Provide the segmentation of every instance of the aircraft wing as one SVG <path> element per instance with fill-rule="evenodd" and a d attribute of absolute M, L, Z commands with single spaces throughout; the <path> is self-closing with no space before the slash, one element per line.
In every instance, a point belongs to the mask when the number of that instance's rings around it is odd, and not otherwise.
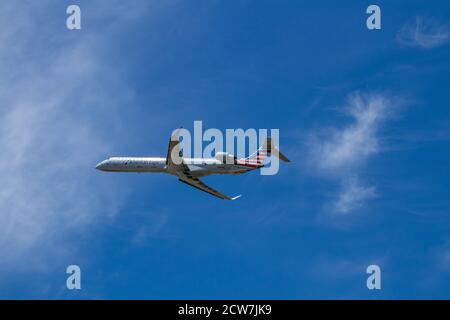
<path fill-rule="evenodd" d="M 197 178 L 189 174 L 189 172 L 180 172 L 179 174 L 178 172 L 179 181 L 180 181 L 200 190 L 208 193 L 221 199 L 228 200 L 235 200 L 241 197 L 240 195 L 235 197 L 229 197 L 221 193 L 210 187 Z"/>
<path fill-rule="evenodd" d="M 208 186 L 204 183 L 194 176 L 188 167 L 183 161 L 183 156 L 180 148 L 179 135 L 179 129 L 177 129 L 172 135 L 170 139 L 166 161 L 166 166 L 176 172 L 176 174 L 180 181 L 200 190 L 208 193 L 222 199 L 229 200 L 234 200 L 239 198 L 241 196 L 234 197 L 232 198 L 225 195 Z"/>

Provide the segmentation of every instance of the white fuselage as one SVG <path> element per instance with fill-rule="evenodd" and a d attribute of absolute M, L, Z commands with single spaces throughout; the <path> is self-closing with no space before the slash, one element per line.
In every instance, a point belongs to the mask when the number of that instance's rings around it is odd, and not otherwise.
<path fill-rule="evenodd" d="M 172 174 L 176 175 L 176 172 L 169 169 L 166 164 L 166 158 L 160 157 L 113 157 L 99 163 L 96 167 L 99 170 L 109 172 L 133 172 L 164 173 Z M 253 170 L 261 167 L 261 165 L 257 166 L 250 166 L 246 164 L 241 164 L 237 163 L 231 164 L 224 163 L 214 158 L 183 158 L 183 162 L 189 169 L 192 175 L 199 177 L 214 174 L 238 174 Z"/>

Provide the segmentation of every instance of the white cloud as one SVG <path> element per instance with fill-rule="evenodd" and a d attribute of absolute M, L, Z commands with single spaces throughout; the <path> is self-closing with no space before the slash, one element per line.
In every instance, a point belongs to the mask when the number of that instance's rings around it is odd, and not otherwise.
<path fill-rule="evenodd" d="M 397 34 L 397 41 L 404 45 L 424 48 L 429 49 L 441 46 L 449 42 L 450 38 L 450 30 L 448 26 L 431 19 L 425 19 L 422 17 L 417 17 L 415 22 L 405 24 Z"/>
<path fill-rule="evenodd" d="M 379 143 L 377 135 L 377 130 L 382 122 L 387 116 L 389 112 L 388 108 L 393 105 L 386 95 L 380 94 L 368 94 L 354 93 L 349 96 L 344 112 L 352 118 L 353 123 L 341 129 L 334 129 L 325 137 L 320 137 L 314 145 L 316 156 L 319 161 L 319 165 L 324 169 L 341 169 L 356 165 L 366 160 L 368 156 L 379 151 Z"/>
<path fill-rule="evenodd" d="M 94 165 L 110 150 L 112 141 L 105 136 L 105 132 L 114 130 L 114 120 L 109 115 L 127 102 L 130 90 L 115 74 L 114 68 L 98 54 L 105 45 L 104 36 L 84 30 L 77 34 L 64 29 L 65 10 L 61 10 L 61 27 L 55 28 L 50 18 L 47 25 L 35 21 L 46 14 L 53 2 L 27 3 L 9 1 L 0 3 L 0 58 L 3 62 L 0 66 L 0 252 L 2 259 L 0 273 L 8 268 L 45 266 L 73 248 L 69 245 L 78 235 L 87 233 L 96 221 L 114 216 L 118 212 L 124 196 L 114 185 L 105 185 L 106 181 L 99 178 Z M 110 6 L 110 2 L 103 4 Z"/>
<path fill-rule="evenodd" d="M 346 214 L 356 210 L 362 207 L 365 201 L 376 197 L 376 192 L 375 187 L 371 186 L 363 186 L 359 184 L 358 179 L 353 178 L 343 183 L 343 184 L 337 200 L 334 204 L 333 207 L 337 213 Z"/>
<path fill-rule="evenodd" d="M 312 152 L 312 160 L 315 166 L 329 178 L 337 180 L 341 186 L 337 198 L 330 207 L 337 213 L 349 213 L 363 207 L 364 202 L 376 196 L 374 187 L 361 182 L 359 171 L 361 166 L 366 163 L 370 156 L 376 155 L 380 151 L 379 130 L 385 120 L 389 118 L 392 110 L 397 104 L 396 99 L 386 94 L 380 93 L 364 93 L 356 92 L 349 95 L 347 103 L 343 109 L 345 115 L 349 116 L 352 121 L 341 128 L 328 129 L 325 134 L 315 135 L 311 142 Z"/>

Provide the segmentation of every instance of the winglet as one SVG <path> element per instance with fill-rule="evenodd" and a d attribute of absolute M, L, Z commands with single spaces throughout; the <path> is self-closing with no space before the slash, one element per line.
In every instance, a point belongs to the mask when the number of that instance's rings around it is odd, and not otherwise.
<path fill-rule="evenodd" d="M 239 195 L 237 196 L 233 197 L 229 200 L 235 200 L 241 197 L 243 195 Z"/>

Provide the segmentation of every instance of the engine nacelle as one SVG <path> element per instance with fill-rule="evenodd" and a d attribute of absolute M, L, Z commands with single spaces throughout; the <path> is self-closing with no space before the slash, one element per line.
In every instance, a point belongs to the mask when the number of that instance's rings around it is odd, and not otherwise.
<path fill-rule="evenodd" d="M 223 163 L 232 164 L 236 163 L 236 157 L 232 154 L 224 152 L 217 152 L 215 156 L 217 160 L 218 160 Z"/>

